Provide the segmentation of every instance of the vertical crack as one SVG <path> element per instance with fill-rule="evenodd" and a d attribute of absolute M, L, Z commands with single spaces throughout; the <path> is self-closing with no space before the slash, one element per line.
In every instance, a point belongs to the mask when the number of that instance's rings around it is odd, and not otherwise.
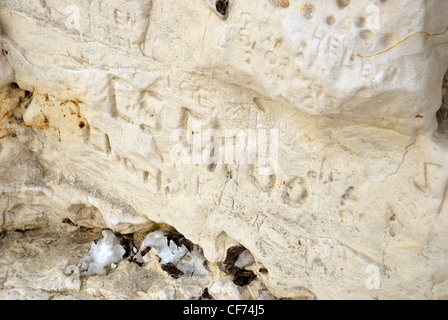
<path fill-rule="evenodd" d="M 442 103 L 441 107 L 437 113 L 436 116 L 438 124 L 438 130 L 440 133 L 448 135 L 448 69 L 444 77 L 442 87 Z"/>

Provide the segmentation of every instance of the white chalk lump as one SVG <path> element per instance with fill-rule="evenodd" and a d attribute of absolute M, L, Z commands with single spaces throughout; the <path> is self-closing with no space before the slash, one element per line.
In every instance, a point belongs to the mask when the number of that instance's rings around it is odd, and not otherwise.
<path fill-rule="evenodd" d="M 109 271 L 113 263 L 117 263 L 122 259 L 126 252 L 122 245 L 119 244 L 119 241 L 112 231 L 108 230 L 104 230 L 102 233 L 104 238 L 96 242 L 92 243 L 89 253 L 83 258 L 79 262 L 78 266 L 81 276 L 106 275 Z"/>
<path fill-rule="evenodd" d="M 164 231 L 159 230 L 149 234 L 145 237 L 144 244 L 147 247 L 153 247 L 157 256 L 158 256 L 163 269 L 175 278 L 184 275 L 195 278 L 202 278 L 209 275 L 210 271 L 206 266 L 206 261 L 199 246 L 193 244 L 184 238 L 180 237 L 176 237 L 174 238 Z"/>

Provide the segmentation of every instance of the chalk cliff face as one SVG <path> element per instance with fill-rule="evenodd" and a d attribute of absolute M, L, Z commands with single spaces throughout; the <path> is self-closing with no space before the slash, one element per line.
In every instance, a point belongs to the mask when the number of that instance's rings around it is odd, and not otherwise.
<path fill-rule="evenodd" d="M 331 299 L 448 298 L 448 118 L 447 114 L 448 2 L 444 0 L 425 1 L 407 0 L 356 1 L 344 0 L 277 1 L 267 0 L 224 1 L 140 0 L 0 0 L 1 47 L 0 64 L 0 229 L 3 233 L 0 269 L 0 291 L 12 297 L 29 297 L 36 293 L 19 292 L 20 286 L 29 287 L 26 274 L 12 273 L 11 265 L 25 240 L 17 240 L 13 230 L 52 230 L 62 237 L 67 250 L 53 254 L 53 272 L 61 277 L 66 266 L 86 254 L 89 248 L 69 239 L 67 228 L 110 229 L 120 235 L 144 234 L 162 224 L 168 225 L 200 247 L 208 264 L 217 266 L 225 260 L 229 247 L 244 246 L 255 260 L 254 277 L 276 297 Z M 124 280 L 113 274 L 89 280 L 91 290 Z M 173 291 L 188 286 L 184 281 L 176 287 L 155 286 L 161 298 L 175 298 Z M 133 267 L 120 262 L 115 272 Z M 132 279 L 141 284 L 142 273 Z M 33 246 L 36 256 L 44 249 Z M 47 292 L 56 289 L 36 286 Z"/>

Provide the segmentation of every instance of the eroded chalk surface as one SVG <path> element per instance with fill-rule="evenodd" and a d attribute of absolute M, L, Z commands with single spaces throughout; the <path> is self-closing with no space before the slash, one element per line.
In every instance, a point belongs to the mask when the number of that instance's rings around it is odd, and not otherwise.
<path fill-rule="evenodd" d="M 205 298 L 265 299 L 272 298 L 323 299 L 444 299 L 448 298 L 448 129 L 447 102 L 448 32 L 448 1 L 384 0 L 380 1 L 320 0 L 171 1 L 157 0 L 30 0 L 25 2 L 0 0 L 1 51 L 0 69 L 0 296 L 12 298 L 138 298 L 160 299 Z M 94 267 L 94 248 L 112 250 L 111 259 Z M 103 247 L 105 236 L 112 245 Z"/>

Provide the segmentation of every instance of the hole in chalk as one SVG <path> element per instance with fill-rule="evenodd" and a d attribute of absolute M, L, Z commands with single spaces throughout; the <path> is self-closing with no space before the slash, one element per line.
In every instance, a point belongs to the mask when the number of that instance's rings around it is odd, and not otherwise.
<path fill-rule="evenodd" d="M 346 7 L 350 4 L 350 0 L 337 0 L 337 4 L 340 9 L 342 9 Z"/>
<path fill-rule="evenodd" d="M 251 270 L 237 269 L 234 275 L 234 277 L 233 282 L 237 285 L 241 287 L 245 286 L 251 283 L 256 277 L 255 273 L 252 271 Z"/>
<path fill-rule="evenodd" d="M 246 269 L 246 267 L 254 263 L 253 257 L 247 249 L 243 246 L 235 246 L 228 248 L 225 260 L 223 262 L 220 266 L 221 270 L 232 277 L 233 283 L 241 287 L 245 286 L 251 283 L 257 277 L 255 273 L 251 270 Z M 244 256 L 242 260 L 240 256 Z"/>
<path fill-rule="evenodd" d="M 385 34 L 380 40 L 380 43 L 385 47 L 389 47 L 395 43 L 395 38 L 393 34 L 391 33 L 387 33 L 389 34 Z"/>
<path fill-rule="evenodd" d="M 268 274 L 268 270 L 265 268 L 261 268 L 260 267 L 259 272 L 263 274 Z"/>
<path fill-rule="evenodd" d="M 200 296 L 199 300 L 214 300 L 213 296 L 210 295 L 207 286 L 203 291 L 201 297 Z"/>
<path fill-rule="evenodd" d="M 66 218 L 62 220 L 62 223 L 68 224 L 68 225 L 76 227 L 79 226 L 68 218 Z"/>
<path fill-rule="evenodd" d="M 335 21 L 336 23 L 336 18 L 335 20 L 334 16 L 328 16 L 326 19 L 326 23 L 329 25 L 334 25 Z"/>
<path fill-rule="evenodd" d="M 373 36 L 374 38 L 374 33 L 370 30 L 365 30 L 361 32 L 360 35 L 361 38 L 366 41 L 372 38 Z"/>
<path fill-rule="evenodd" d="M 227 12 L 228 6 L 228 0 L 218 0 L 215 5 L 216 9 L 221 15 L 225 16 Z"/>
<path fill-rule="evenodd" d="M 308 20 L 312 19 L 314 15 L 315 9 L 315 7 L 314 6 L 310 4 L 306 4 L 306 6 L 304 8 L 302 13 L 304 17 Z"/>
<path fill-rule="evenodd" d="M 366 23 L 366 19 L 363 17 L 361 16 L 357 18 L 355 22 L 356 27 L 361 28 L 363 28 L 364 27 Z"/>
<path fill-rule="evenodd" d="M 143 178 L 144 182 L 148 182 L 149 176 L 149 172 L 147 171 L 143 171 Z"/>
<path fill-rule="evenodd" d="M 438 124 L 438 132 L 444 134 L 448 135 L 448 69 L 443 79 L 442 86 L 442 102 L 441 107 L 438 111 L 436 115 L 436 117 Z"/>
<path fill-rule="evenodd" d="M 130 257 L 132 253 L 133 242 L 131 238 L 128 236 L 120 239 L 120 245 L 125 249 L 125 253 L 123 256 L 125 259 Z"/>

